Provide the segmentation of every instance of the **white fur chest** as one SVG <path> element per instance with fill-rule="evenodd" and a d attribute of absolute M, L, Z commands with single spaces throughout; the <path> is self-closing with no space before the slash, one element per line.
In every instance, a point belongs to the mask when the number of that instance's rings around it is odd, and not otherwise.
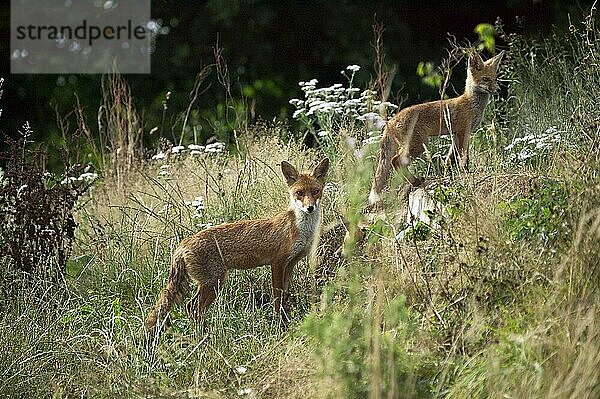
<path fill-rule="evenodd" d="M 472 99 L 472 103 L 474 111 L 474 114 L 470 129 L 471 129 L 471 134 L 475 132 L 479 126 L 483 117 L 486 105 L 488 104 L 490 96 L 488 93 L 480 92 L 475 92 Z"/>
<path fill-rule="evenodd" d="M 310 253 L 318 235 L 320 226 L 321 214 L 319 207 L 315 207 L 317 208 L 311 213 L 304 212 L 296 208 L 295 213 L 296 219 L 295 223 L 298 230 L 298 238 L 294 243 L 288 258 L 296 261 Z"/>

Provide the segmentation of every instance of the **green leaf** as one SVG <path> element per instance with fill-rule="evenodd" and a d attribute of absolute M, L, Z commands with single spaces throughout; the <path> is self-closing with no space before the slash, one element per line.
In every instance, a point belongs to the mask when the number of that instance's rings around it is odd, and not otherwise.
<path fill-rule="evenodd" d="M 486 23 L 480 23 L 475 27 L 474 32 L 477 33 L 479 43 L 477 47 L 480 51 L 484 49 L 491 53 L 493 53 L 495 49 L 495 36 L 496 32 L 492 24 Z"/>

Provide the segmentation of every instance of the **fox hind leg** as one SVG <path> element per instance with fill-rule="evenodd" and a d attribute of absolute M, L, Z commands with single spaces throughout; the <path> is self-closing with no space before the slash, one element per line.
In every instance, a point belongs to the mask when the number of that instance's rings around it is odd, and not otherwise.
<path fill-rule="evenodd" d="M 371 206 L 380 201 L 380 195 L 388 180 L 392 167 L 397 170 L 403 170 L 410 180 L 410 174 L 407 173 L 407 167 L 410 163 L 411 159 L 420 154 L 424 150 L 422 148 L 425 138 L 414 134 L 415 126 L 419 118 L 419 111 L 407 111 L 395 122 L 388 123 L 381 144 L 381 154 L 379 163 L 375 174 L 369 199 Z"/>
<path fill-rule="evenodd" d="M 194 320 L 200 324 L 204 324 L 204 316 L 206 312 L 215 300 L 216 298 L 224 276 L 223 276 L 214 282 L 206 283 L 198 283 L 197 289 L 194 295 L 186 304 L 186 310 L 189 318 Z"/>
<path fill-rule="evenodd" d="M 449 167 L 458 164 L 461 169 L 468 170 L 468 151 L 470 139 L 470 135 L 468 132 L 461 134 L 456 134 L 453 138 L 451 146 L 449 151 L 446 157 L 445 162 L 446 166 Z"/>
<path fill-rule="evenodd" d="M 389 177 L 392 166 L 392 159 L 398 147 L 398 143 L 395 138 L 391 137 L 391 133 L 386 130 L 382 139 L 380 147 L 380 159 L 374 175 L 371 191 L 369 195 L 369 203 L 372 205 L 379 202 L 381 193 L 385 186 Z"/>
<path fill-rule="evenodd" d="M 424 152 L 424 140 L 420 136 L 412 135 L 410 143 L 401 147 L 392 159 L 392 165 L 395 171 L 400 172 L 412 186 L 416 187 L 422 184 L 424 180 L 422 177 L 418 177 L 412 174 L 408 169 L 408 167 L 412 160 Z"/>

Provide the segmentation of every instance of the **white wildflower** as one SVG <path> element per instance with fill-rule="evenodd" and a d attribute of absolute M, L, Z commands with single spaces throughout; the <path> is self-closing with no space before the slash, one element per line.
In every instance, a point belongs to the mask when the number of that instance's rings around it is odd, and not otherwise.
<path fill-rule="evenodd" d="M 350 65 L 345 68 L 348 70 L 354 72 L 356 72 L 360 70 L 360 66 L 356 65 Z"/>
<path fill-rule="evenodd" d="M 398 106 L 388 101 L 385 101 L 380 104 L 380 105 L 385 107 L 393 109 L 393 110 L 398 108 Z"/>
<path fill-rule="evenodd" d="M 208 153 L 219 153 L 223 151 L 225 147 L 225 144 L 222 142 L 214 142 L 216 143 L 209 144 L 205 147 L 204 151 Z"/>
<path fill-rule="evenodd" d="M 239 374 L 245 374 L 247 372 L 247 368 L 243 366 L 237 366 L 235 369 L 235 371 Z"/>
<path fill-rule="evenodd" d="M 379 114 L 378 114 L 374 112 L 370 112 L 366 113 L 357 117 L 356 119 L 358 120 L 371 122 L 375 120 L 376 118 L 380 117 Z"/>
<path fill-rule="evenodd" d="M 360 104 L 360 99 L 351 99 L 347 100 L 342 104 L 345 108 L 349 109 L 355 106 Z"/>
<path fill-rule="evenodd" d="M 197 209 L 202 208 L 200 209 L 204 209 L 205 208 L 204 197 L 200 196 L 196 197 L 190 203 L 191 206 L 196 208 Z"/>
<path fill-rule="evenodd" d="M 237 392 L 238 396 L 252 395 L 254 392 L 255 391 L 251 388 L 248 387 L 244 388 L 239 388 Z"/>
<path fill-rule="evenodd" d="M 194 144 L 190 144 L 189 146 L 188 144 L 188 149 L 194 151 L 194 150 L 199 151 L 203 151 L 205 147 L 205 146 Z"/>
<path fill-rule="evenodd" d="M 175 146 L 171 148 L 171 152 L 175 154 L 177 154 L 184 150 L 186 148 L 183 146 Z"/>
<path fill-rule="evenodd" d="M 520 160 L 525 160 L 530 158 L 536 155 L 534 152 L 526 148 L 523 149 L 517 154 L 517 158 Z"/>
<path fill-rule="evenodd" d="M 363 145 L 368 145 L 380 142 L 382 135 L 376 135 L 378 136 L 373 136 L 366 139 L 362 141 Z"/>
<path fill-rule="evenodd" d="M 98 176 L 96 173 L 91 172 L 87 172 L 82 174 L 77 178 L 77 180 L 82 181 L 92 181 L 96 180 Z"/>
<path fill-rule="evenodd" d="M 538 149 L 547 149 L 551 148 L 551 144 L 546 142 L 546 138 L 542 139 L 538 141 L 535 145 L 535 148 Z"/>
<path fill-rule="evenodd" d="M 61 184 L 65 185 L 73 182 L 77 181 L 77 178 L 72 176 L 68 177 L 67 177 L 61 181 Z"/>
<path fill-rule="evenodd" d="M 157 154 L 151 157 L 153 158 L 150 159 L 155 160 L 161 160 L 166 158 L 166 154 L 165 154 L 161 152 Z"/>

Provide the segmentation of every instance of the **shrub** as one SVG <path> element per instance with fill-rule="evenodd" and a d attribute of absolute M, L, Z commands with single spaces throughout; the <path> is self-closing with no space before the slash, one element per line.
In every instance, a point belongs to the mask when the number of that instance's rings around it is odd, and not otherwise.
<path fill-rule="evenodd" d="M 569 219 L 568 215 L 569 193 L 564 183 L 558 182 L 549 179 L 545 179 L 538 183 L 533 183 L 538 186 L 533 189 L 529 195 L 518 194 L 508 201 L 500 204 L 500 208 L 505 211 L 505 227 L 509 239 L 513 241 L 525 240 L 530 242 L 535 241 L 542 244 L 551 244 L 560 238 L 562 242 L 567 242 L 566 236 L 570 231 Z"/>
<path fill-rule="evenodd" d="M 0 259 L 8 264 L 10 269 L 24 274 L 27 279 L 37 277 L 54 281 L 58 280 L 63 276 L 72 247 L 76 225 L 73 214 L 77 201 L 89 186 L 88 182 L 97 176 L 92 173 L 83 173 L 82 165 L 76 165 L 69 168 L 63 177 L 57 177 L 45 170 L 42 162 L 43 152 L 26 150 L 27 138 L 32 131 L 26 123 L 23 138 L 18 141 L 8 140 L 9 151 L 0 155 L 4 165 L 4 171 L 0 179 L 0 251 L 3 255 Z"/>

